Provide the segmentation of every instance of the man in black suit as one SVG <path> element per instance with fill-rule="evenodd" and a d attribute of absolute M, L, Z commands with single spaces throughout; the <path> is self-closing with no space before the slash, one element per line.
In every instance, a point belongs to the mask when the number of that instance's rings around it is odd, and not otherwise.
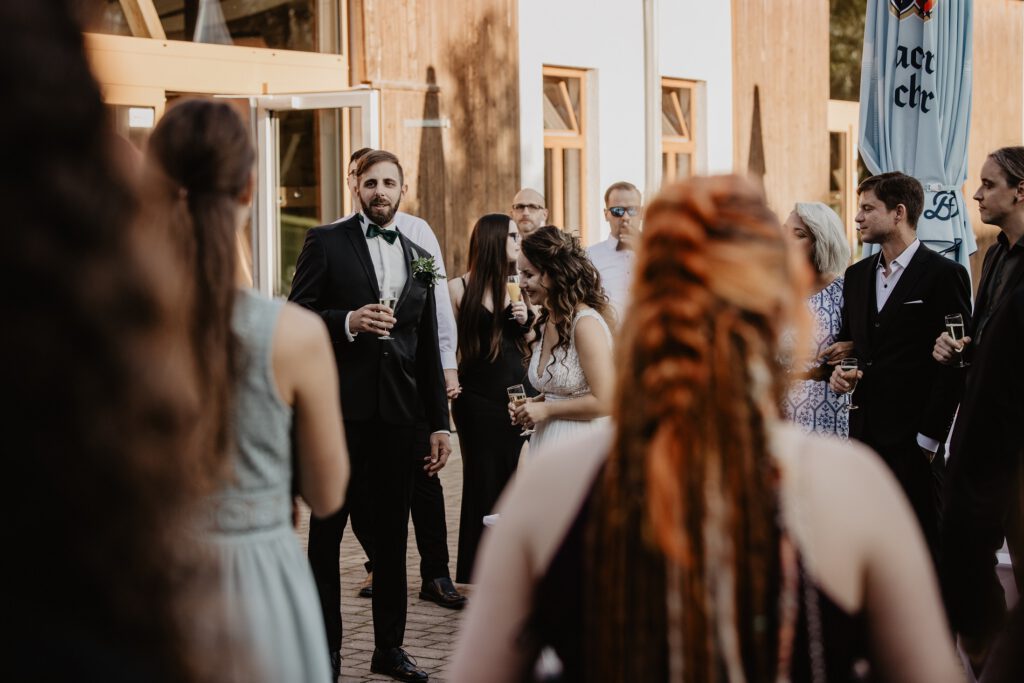
<path fill-rule="evenodd" d="M 962 356 L 970 361 L 963 400 L 951 441 L 944 509 L 942 579 L 944 596 L 953 629 L 961 635 L 961 644 L 979 674 L 1006 616 L 1006 599 L 996 571 L 995 555 L 1006 537 L 1013 563 L 1018 594 L 1024 594 L 1024 398 L 1021 348 L 1024 341 L 1024 147 L 1007 147 L 992 152 L 981 169 L 981 183 L 974 196 L 983 222 L 1001 228 L 996 242 L 985 254 L 972 332 L 958 345 L 946 333 L 937 338 L 932 355 L 941 363 L 953 364 Z"/>
<path fill-rule="evenodd" d="M 945 440 L 958 403 L 962 380 L 959 368 L 938 364 L 930 355 L 936 337 L 945 328 L 945 315 L 960 314 L 969 322 L 971 285 L 965 268 L 933 252 L 917 240 L 916 225 L 923 208 L 923 189 L 917 179 L 895 172 L 869 177 L 858 188 L 860 210 L 855 219 L 863 242 L 880 245 L 880 252 L 849 267 L 845 274 L 843 324 L 839 339 L 854 342 L 853 355 L 860 360 L 860 370 L 846 372 L 837 366 L 830 380 L 833 390 L 841 394 L 856 386 L 853 402 L 859 407 L 850 413 L 850 436 L 864 442 L 879 454 L 895 474 L 917 516 L 934 561 L 938 562 L 941 482 L 945 460 L 936 454 Z"/>
<path fill-rule="evenodd" d="M 375 642 L 371 670 L 404 681 L 425 681 L 428 677 L 402 650 L 407 612 L 406 561 L 407 531 L 415 468 L 422 466 L 433 476 L 445 465 L 450 452 L 448 406 L 438 347 L 433 274 L 424 264 L 433 262 L 429 253 L 394 230 L 394 218 L 405 189 L 402 168 L 394 154 L 378 150 L 363 156 L 357 170 L 362 212 L 343 222 L 311 229 L 297 262 L 290 299 L 321 314 L 333 340 L 352 474 L 346 506 L 330 519 L 310 519 L 309 555 L 318 587 L 333 663 L 338 670 L 341 639 L 339 548 L 347 517 L 371 530 L 373 541 L 374 581 L 372 602 Z M 394 309 L 379 302 L 390 290 L 398 294 Z M 426 443 L 424 422 L 431 432 Z"/>

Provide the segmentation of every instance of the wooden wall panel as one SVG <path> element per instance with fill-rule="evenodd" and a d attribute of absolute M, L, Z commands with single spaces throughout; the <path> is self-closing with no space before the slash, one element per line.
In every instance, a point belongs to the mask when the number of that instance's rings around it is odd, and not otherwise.
<path fill-rule="evenodd" d="M 988 154 L 999 147 L 1024 144 L 1024 28 L 1024 3 L 1017 0 L 975 0 L 974 32 L 973 97 L 969 152 L 969 171 L 965 191 L 971 222 L 978 240 L 978 250 L 972 258 L 972 277 L 976 289 L 980 274 L 983 255 L 998 233 L 998 228 L 981 224 L 976 203 L 971 198 L 979 183 L 980 170 Z"/>
<path fill-rule="evenodd" d="M 743 173 L 750 169 L 763 176 L 765 191 L 772 208 L 784 219 L 795 201 L 826 201 L 828 192 L 829 150 L 827 107 L 829 96 L 829 2 L 802 0 L 732 0 L 733 32 L 734 130 L 734 158 L 736 172 Z M 755 88 L 759 100 L 755 108 Z"/>
<path fill-rule="evenodd" d="M 465 267 L 469 235 L 477 218 L 487 212 L 507 212 L 519 184 L 518 13 L 516 0 L 353 0 L 353 19 L 361 24 L 362 58 L 353 68 L 353 75 L 382 91 L 382 146 L 396 153 L 403 163 L 409 190 L 402 208 L 430 222 L 444 250 L 449 274 L 461 273 Z M 448 121 L 448 127 L 421 127 L 423 120 Z"/>

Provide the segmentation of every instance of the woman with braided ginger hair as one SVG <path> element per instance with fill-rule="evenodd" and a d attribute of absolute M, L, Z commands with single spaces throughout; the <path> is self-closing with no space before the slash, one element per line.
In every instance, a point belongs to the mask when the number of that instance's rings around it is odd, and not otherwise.
<path fill-rule="evenodd" d="M 787 246 L 777 221 L 753 186 L 735 177 L 695 178 L 665 189 L 647 211 L 631 306 L 618 343 L 618 379 L 612 425 L 563 444 L 522 472 L 499 504 L 502 521 L 484 541 L 477 570 L 478 588 L 463 627 L 453 669 L 453 681 L 516 681 L 528 678 L 540 649 L 551 647 L 561 660 L 565 681 L 844 681 L 866 674 L 899 681 L 954 681 L 960 678 L 926 549 L 909 508 L 891 475 L 871 451 L 856 445 L 804 434 L 778 416 L 787 377 L 777 362 L 781 332 L 792 324 L 807 328 L 805 299 L 811 279 L 805 259 Z"/>

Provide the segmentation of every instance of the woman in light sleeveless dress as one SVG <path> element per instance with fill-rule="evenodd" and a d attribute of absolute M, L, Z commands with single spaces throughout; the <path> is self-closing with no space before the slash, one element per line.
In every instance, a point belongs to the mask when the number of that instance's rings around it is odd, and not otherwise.
<path fill-rule="evenodd" d="M 301 681 L 321 683 L 331 680 L 331 665 L 321 611 L 311 570 L 292 527 L 294 490 L 300 494 L 318 517 L 331 514 L 342 505 L 348 473 L 336 375 L 327 332 L 320 318 L 294 305 L 267 300 L 250 290 L 237 263 L 237 239 L 248 223 L 253 157 L 246 125 L 228 104 L 191 99 L 171 108 L 151 135 L 148 151 L 154 202 L 166 202 L 161 211 L 192 275 L 184 291 L 193 298 L 188 326 L 204 387 L 197 439 L 212 452 L 228 456 L 215 491 L 200 510 L 199 531 L 210 552 L 219 560 L 221 588 L 219 598 L 235 640 L 248 651 L 246 657 L 230 666 L 255 681 Z"/>
<path fill-rule="evenodd" d="M 553 226 L 544 226 L 523 240 L 519 262 L 521 287 L 533 303 L 543 308 L 537 324 L 539 335 L 533 345 L 528 374 L 529 381 L 541 394 L 518 407 L 512 407 L 516 423 L 536 429 L 529 448 L 529 458 L 537 457 L 553 444 L 588 431 L 605 420 L 609 412 L 613 381 L 612 341 L 609 322 L 614 315 L 602 288 L 599 274 L 576 239 Z"/>

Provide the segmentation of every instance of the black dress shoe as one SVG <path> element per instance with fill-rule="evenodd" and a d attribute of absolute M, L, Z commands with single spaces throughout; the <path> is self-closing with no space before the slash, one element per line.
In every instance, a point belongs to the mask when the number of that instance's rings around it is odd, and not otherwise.
<path fill-rule="evenodd" d="M 372 572 L 369 572 L 358 592 L 358 596 L 362 598 L 372 598 L 373 594 L 373 576 Z"/>
<path fill-rule="evenodd" d="M 467 598 L 457 591 L 450 578 L 446 577 L 442 577 L 423 584 L 419 595 L 420 599 L 432 601 L 444 607 L 452 609 L 462 609 L 468 602 Z"/>
<path fill-rule="evenodd" d="M 386 675 L 398 680 L 416 683 L 422 683 L 428 681 L 428 674 L 419 668 L 409 654 L 401 648 L 394 648 L 382 649 L 376 648 L 373 653 L 371 661 L 371 672 Z"/>

